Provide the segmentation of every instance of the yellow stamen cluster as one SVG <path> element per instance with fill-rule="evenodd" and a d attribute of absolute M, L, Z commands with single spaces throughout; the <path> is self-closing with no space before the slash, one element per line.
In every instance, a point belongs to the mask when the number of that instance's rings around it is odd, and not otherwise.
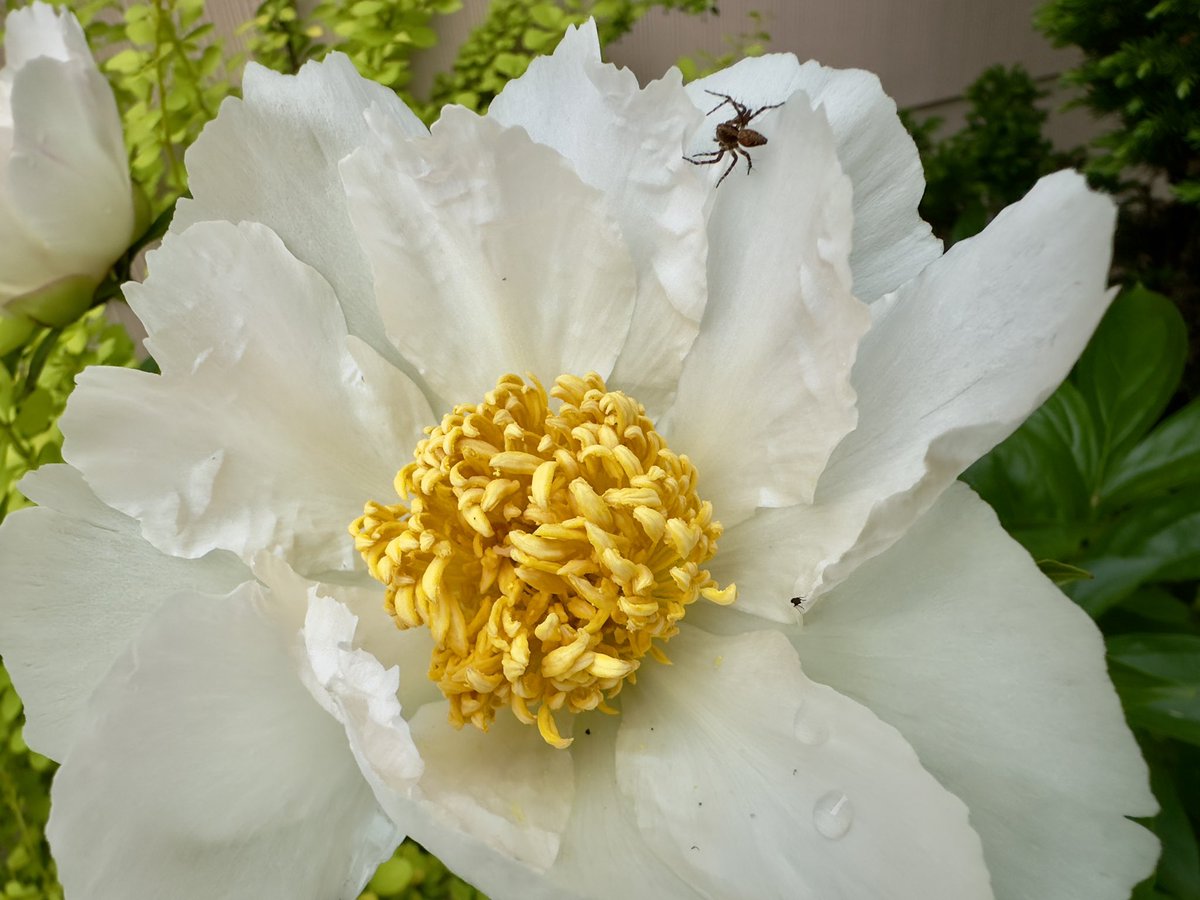
<path fill-rule="evenodd" d="M 370 502 L 350 530 L 374 577 L 387 586 L 386 606 L 402 630 L 428 624 L 435 642 L 429 674 L 450 702 L 450 722 L 487 729 L 499 708 L 508 707 L 521 722 L 537 725 L 543 738 L 554 747 L 568 747 L 553 716 L 558 710 L 615 712 L 607 704 L 635 674 L 644 655 L 668 662 L 659 644 L 676 634 L 686 607 L 700 596 L 723 605 L 734 601 L 735 586 L 721 590 L 701 566 L 713 556 L 722 527 L 712 519 L 712 505 L 696 496 L 696 472 L 687 457 L 672 453 L 635 399 L 609 390 L 595 372 L 585 377 L 562 375 L 549 393 L 561 403 L 552 411 L 544 387 L 509 374 L 477 405 L 459 405 L 417 445 L 413 461 L 397 474 L 396 491 L 407 503 L 388 505 Z"/>

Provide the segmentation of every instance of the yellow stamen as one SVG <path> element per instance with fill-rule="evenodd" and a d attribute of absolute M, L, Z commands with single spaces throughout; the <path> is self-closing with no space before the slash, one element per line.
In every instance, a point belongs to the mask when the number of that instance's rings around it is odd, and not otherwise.
<path fill-rule="evenodd" d="M 559 732 L 556 712 L 617 711 L 607 703 L 631 682 L 646 655 L 669 664 L 661 645 L 674 636 L 687 606 L 701 597 L 722 605 L 734 602 L 736 587 L 721 588 L 701 566 L 713 556 L 721 529 L 710 504 L 696 495 L 697 474 L 687 457 L 672 452 L 636 401 L 607 387 L 595 372 L 585 377 L 561 375 L 550 394 L 561 403 L 555 412 L 541 383 L 506 374 L 478 405 L 459 405 L 427 433 L 395 480 L 397 492 L 406 502 L 390 505 L 370 502 L 349 529 L 373 576 L 386 585 L 386 607 L 401 629 L 427 624 L 435 640 L 429 674 L 450 702 L 450 722 L 486 729 L 502 707 L 523 723 L 536 726 L 545 742 L 562 749 L 572 743 Z"/>

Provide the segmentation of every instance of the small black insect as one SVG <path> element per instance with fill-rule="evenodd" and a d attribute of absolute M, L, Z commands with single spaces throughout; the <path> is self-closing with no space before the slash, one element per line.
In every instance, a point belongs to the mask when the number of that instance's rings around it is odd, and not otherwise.
<path fill-rule="evenodd" d="M 794 597 L 789 601 L 793 606 L 798 608 L 801 607 L 804 602 L 804 598 L 800 597 Z"/>
<path fill-rule="evenodd" d="M 736 116 L 716 126 L 714 140 L 718 145 L 718 150 L 699 153 L 692 157 L 683 157 L 686 161 L 698 165 L 714 164 L 720 162 L 727 152 L 732 155 L 731 163 L 718 181 L 717 188 L 735 167 L 739 155 L 746 159 L 748 175 L 752 169 L 752 158 L 744 148 L 763 146 L 769 140 L 759 132 L 747 127 L 750 122 L 762 112 L 780 107 L 782 103 L 764 106 L 752 111 L 728 95 L 706 90 L 710 94 L 724 99 L 705 115 L 710 115 L 727 104 L 733 107 Z M 708 160 L 699 157 L 714 157 Z"/>

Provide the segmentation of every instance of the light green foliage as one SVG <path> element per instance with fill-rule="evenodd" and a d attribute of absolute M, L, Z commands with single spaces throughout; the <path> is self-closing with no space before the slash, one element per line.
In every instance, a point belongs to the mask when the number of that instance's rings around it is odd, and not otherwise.
<path fill-rule="evenodd" d="M 202 21 L 204 0 L 153 0 L 125 5 L 119 0 L 78 0 L 70 5 L 84 25 L 89 42 L 114 90 L 121 113 L 134 181 L 149 199 L 154 215 L 172 207 L 176 198 L 185 193 L 188 185 L 182 156 L 207 121 L 214 117 L 221 100 L 233 92 L 230 73 L 240 68 L 240 60 L 227 58 L 210 22 Z"/>
<path fill-rule="evenodd" d="M 396 851 L 392 858 L 380 867 L 358 900 L 420 900 L 425 897 L 449 900 L 486 900 L 485 895 L 450 873 L 440 861 L 411 841 L 406 841 Z"/>
<path fill-rule="evenodd" d="M 0 860 L 5 865 L 0 877 L 0 897 L 34 900 L 61 900 L 62 892 L 57 883 L 54 863 L 42 834 L 49 811 L 49 783 L 55 766 L 50 760 L 30 750 L 25 744 L 22 736 L 23 718 L 21 701 L 12 686 L 6 671 L 0 665 Z"/>
<path fill-rule="evenodd" d="M 135 365 L 132 342 L 120 326 L 109 323 L 98 308 L 64 329 L 39 329 L 23 347 L 4 358 L 0 367 L 0 490 L 0 517 L 28 503 L 16 488 L 16 483 L 25 472 L 45 463 L 61 461 L 61 434 L 56 426 L 77 375 L 90 365 Z"/>
<path fill-rule="evenodd" d="M 509 79 L 521 76 L 535 56 L 552 53 L 568 26 L 581 24 L 590 17 L 595 18 L 601 45 L 606 46 L 626 33 L 652 8 L 678 9 L 693 15 L 715 11 L 715 0 L 560 0 L 556 2 L 524 0 L 492 0 L 487 19 L 473 31 L 462 48 L 452 70 L 437 77 L 430 103 L 435 110 L 447 103 L 458 103 L 483 112 Z"/>
<path fill-rule="evenodd" d="M 457 11 L 461 6 L 461 0 L 408 0 L 404 2 L 386 2 L 382 0 L 332 0 L 316 5 L 311 18 L 325 28 L 324 42 L 327 49 L 339 50 L 351 58 L 360 72 L 411 99 L 405 91 L 411 80 L 411 58 L 415 52 L 436 45 L 438 37 L 431 24 L 435 16 Z"/>
<path fill-rule="evenodd" d="M 751 28 L 736 35 L 725 37 L 726 51 L 718 55 L 703 52 L 694 56 L 684 56 L 679 58 L 676 63 L 686 83 L 731 66 L 742 58 L 762 56 L 766 51 L 771 35 L 765 30 L 762 13 L 755 11 L 749 11 L 746 16 L 751 20 Z"/>
<path fill-rule="evenodd" d="M 1184 202 L 1200 204 L 1200 0 L 1053 0 L 1037 13 L 1037 24 L 1057 45 L 1073 45 L 1083 50 L 1084 60 L 1066 79 L 1083 90 L 1082 103 L 1098 114 L 1119 116 L 1121 126 L 1107 133 L 1096 144 L 1103 151 L 1091 161 L 1088 172 L 1114 188 L 1132 166 L 1146 166 L 1164 174 Z"/>
<path fill-rule="evenodd" d="M 40 329 L 22 348 L 5 357 L 0 365 L 0 497 L 0 516 L 29 503 L 16 487 L 16 482 L 28 470 L 42 464 L 61 460 L 61 435 L 56 424 L 79 371 L 92 364 L 133 365 L 133 346 L 123 329 L 106 321 L 97 309 L 63 329 Z M 0 857 L 6 868 L 0 876 L 3 897 L 54 900 L 61 897 L 52 860 L 42 835 L 49 808 L 49 784 L 54 764 L 27 748 L 22 738 L 22 707 L 5 671 L 0 666 Z"/>
<path fill-rule="evenodd" d="M 1200 898 L 1200 851 L 1188 811 L 1200 810 L 1200 783 L 1192 775 L 1200 762 L 1200 516 L 1200 398 L 1163 416 L 1177 390 L 1188 351 L 1188 334 L 1176 306 L 1163 296 L 1136 286 L 1117 298 L 1067 382 L 1017 431 L 963 476 L 994 507 L 1006 529 L 1020 541 L 1076 602 L 1095 617 L 1108 637 L 1110 669 L 1130 722 L 1152 764 L 1155 790 L 1164 810 L 1150 824 L 1163 841 L 1164 853 L 1158 872 L 1135 897 Z"/>
<path fill-rule="evenodd" d="M 918 122 L 910 112 L 902 115 L 919 148 L 928 184 L 920 209 L 921 215 L 948 244 L 977 233 L 1003 208 L 1023 196 L 1040 176 L 1077 161 L 1055 153 L 1042 131 L 1047 115 L 1036 103 L 1045 96 L 1022 67 L 995 66 L 985 70 L 964 94 L 969 106 L 964 128 L 939 142 L 935 137 L 942 120 L 935 117 Z"/>
<path fill-rule="evenodd" d="M 437 44 L 436 18 L 459 10 L 462 0 L 356 0 L 320 3 L 308 12 L 303 4 L 281 0 L 266 0 L 257 9 L 255 18 L 246 27 L 252 58 L 280 72 L 295 72 L 308 59 L 318 59 L 334 49 L 348 54 L 361 73 L 397 91 L 426 122 L 433 122 L 442 106 L 452 102 L 482 112 L 508 81 L 522 74 L 534 57 L 552 52 L 567 28 L 595 17 L 603 46 L 623 35 L 652 8 L 674 9 L 693 14 L 715 11 L 714 0 L 491 0 L 485 20 L 469 35 L 450 71 L 438 74 L 429 98 L 415 97 L 410 90 L 413 55 Z M 761 40 L 757 35 L 743 42 L 751 52 Z M 731 58 L 742 51 L 730 51 Z"/>

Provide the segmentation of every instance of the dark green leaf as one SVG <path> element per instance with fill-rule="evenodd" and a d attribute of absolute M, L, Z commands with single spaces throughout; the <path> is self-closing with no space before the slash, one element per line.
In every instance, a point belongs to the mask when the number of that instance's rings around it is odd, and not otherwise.
<path fill-rule="evenodd" d="M 1094 427 L 1088 405 L 1077 388 L 1069 382 L 1063 384 L 1017 431 L 974 465 L 963 476 L 996 510 L 1006 528 L 1010 531 L 1035 528 L 1044 525 L 1086 521 L 1091 516 L 1093 476 L 1097 465 L 1098 451 Z M 1064 557 L 1061 547 L 1049 552 L 1029 547 L 1035 556 Z"/>
<path fill-rule="evenodd" d="M 1200 637 L 1191 635 L 1149 633 L 1145 634 L 1124 634 L 1109 638 L 1107 644 L 1110 659 L 1138 672 L 1164 681 L 1200 685 Z"/>
<path fill-rule="evenodd" d="M 1176 488 L 1200 483 L 1200 399 L 1199 397 L 1160 424 L 1113 467 L 1101 492 L 1104 504 L 1112 508 L 1140 499 L 1156 496 Z"/>
<path fill-rule="evenodd" d="M 1158 872 L 1158 883 L 1178 898 L 1200 898 L 1200 851 L 1194 831 L 1173 779 L 1163 766 L 1157 765 L 1151 768 L 1152 787 L 1162 809 L 1153 822 L 1153 829 L 1162 843 L 1162 852 Z"/>
<path fill-rule="evenodd" d="M 1107 466 L 1129 451 L 1160 416 L 1179 382 L 1187 352 L 1187 332 L 1178 308 L 1167 297 L 1136 285 L 1120 295 L 1105 316 L 1071 376 L 1090 408 L 1099 439 L 1099 475 L 1103 476 Z"/>

